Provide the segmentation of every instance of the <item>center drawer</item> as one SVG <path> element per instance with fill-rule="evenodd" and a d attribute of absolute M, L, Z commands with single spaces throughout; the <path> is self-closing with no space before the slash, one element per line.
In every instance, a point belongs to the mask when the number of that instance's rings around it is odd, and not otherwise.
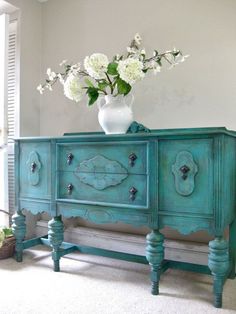
<path fill-rule="evenodd" d="M 88 142 L 90 143 L 75 143 L 57 144 L 57 170 L 62 171 L 71 172 L 80 171 L 78 172 L 107 173 L 120 173 L 126 172 L 130 174 L 146 174 L 148 171 L 147 161 L 148 149 L 148 142 L 136 142 L 128 143 L 130 142 L 118 143 L 114 142 L 94 143 Z"/>

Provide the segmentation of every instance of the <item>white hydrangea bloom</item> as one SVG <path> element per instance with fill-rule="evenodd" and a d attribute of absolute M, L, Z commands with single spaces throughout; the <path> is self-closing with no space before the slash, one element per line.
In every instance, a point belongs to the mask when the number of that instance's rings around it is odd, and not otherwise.
<path fill-rule="evenodd" d="M 120 75 L 121 79 L 130 84 L 131 85 L 132 85 L 137 81 L 143 79 L 145 75 L 143 71 L 143 63 L 137 59 L 133 58 L 127 58 L 129 59 L 119 61 L 118 65 L 117 70 Z"/>
<path fill-rule="evenodd" d="M 90 56 L 91 57 L 87 56 L 84 60 L 84 66 L 89 75 L 95 79 L 102 79 L 106 77 L 105 74 L 105 73 L 107 70 L 109 61 L 107 56 L 104 54 L 99 53 L 95 53 Z"/>
<path fill-rule="evenodd" d="M 83 91 L 82 86 L 78 77 L 77 76 L 69 75 L 64 84 L 64 95 L 68 98 L 75 101 L 75 102 L 79 102 L 82 98 L 83 94 Z"/>

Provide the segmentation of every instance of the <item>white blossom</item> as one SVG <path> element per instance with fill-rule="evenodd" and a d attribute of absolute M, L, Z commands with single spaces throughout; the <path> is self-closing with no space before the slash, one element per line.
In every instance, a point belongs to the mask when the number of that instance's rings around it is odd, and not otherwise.
<path fill-rule="evenodd" d="M 143 79 L 145 75 L 143 71 L 143 63 L 137 59 L 135 58 L 127 58 L 129 59 L 119 61 L 118 65 L 117 70 L 120 75 L 121 79 L 130 84 L 131 85 L 132 85 L 137 81 Z"/>
<path fill-rule="evenodd" d="M 105 74 L 105 73 L 107 70 L 108 65 L 109 61 L 106 55 L 104 54 L 99 53 L 95 53 L 90 56 L 91 57 L 87 56 L 84 60 L 84 66 L 86 70 L 91 77 L 95 79 L 102 79 L 106 77 Z"/>
<path fill-rule="evenodd" d="M 49 67 L 47 70 L 47 74 L 49 78 L 50 81 L 54 80 L 56 76 L 57 76 L 55 72 L 53 72 Z"/>
<path fill-rule="evenodd" d="M 79 63 L 75 63 L 77 64 L 72 65 L 70 69 L 70 74 L 74 75 L 75 77 L 77 75 L 80 70 L 81 64 Z"/>
<path fill-rule="evenodd" d="M 68 98 L 75 101 L 75 102 L 79 102 L 82 98 L 83 94 L 83 89 L 79 79 L 79 77 L 73 75 L 69 75 L 66 80 L 64 84 L 64 95 Z"/>
<path fill-rule="evenodd" d="M 142 40 L 141 35 L 140 37 L 139 33 L 136 33 L 134 37 L 134 40 L 137 45 L 140 45 Z"/>
<path fill-rule="evenodd" d="M 180 63 L 184 62 L 185 60 L 186 59 L 190 56 L 188 55 L 181 55 L 179 59 L 177 56 L 177 62 Z"/>
<path fill-rule="evenodd" d="M 58 65 L 62 66 L 67 63 L 67 60 L 64 60 Z"/>
<path fill-rule="evenodd" d="M 37 86 L 37 90 L 41 93 L 39 94 L 43 94 L 44 89 L 42 85 L 40 84 L 41 85 Z"/>
<path fill-rule="evenodd" d="M 65 84 L 63 83 L 65 82 L 63 77 L 61 73 L 58 73 L 57 76 L 61 84 Z"/>
<path fill-rule="evenodd" d="M 137 49 L 133 47 L 127 47 L 127 52 L 131 54 L 136 54 L 137 53 Z"/>
<path fill-rule="evenodd" d="M 161 66 L 154 60 L 150 60 L 150 61 L 145 63 L 145 69 L 148 70 L 153 70 L 153 72 L 155 75 L 160 72 L 161 72 Z"/>
<path fill-rule="evenodd" d="M 47 85 L 46 83 L 46 88 L 50 89 L 48 90 L 51 91 L 52 91 L 52 87 L 50 83 L 48 83 Z"/>

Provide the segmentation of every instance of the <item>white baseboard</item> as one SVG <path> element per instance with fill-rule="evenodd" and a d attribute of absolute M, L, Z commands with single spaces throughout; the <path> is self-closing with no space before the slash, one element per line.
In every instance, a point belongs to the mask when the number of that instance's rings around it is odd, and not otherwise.
<path fill-rule="evenodd" d="M 145 247 L 146 243 L 145 236 L 111 231 L 107 231 L 85 227 L 70 227 L 65 230 L 64 237 L 64 241 L 77 244 L 91 246 L 111 250 L 141 255 L 145 256 Z M 186 241 L 178 241 L 169 239 L 165 239 L 165 259 L 193 263 L 203 265 L 207 265 L 208 255 L 208 247 L 206 244 Z M 36 236 L 41 236 L 48 233 L 47 221 L 39 220 L 36 225 Z"/>

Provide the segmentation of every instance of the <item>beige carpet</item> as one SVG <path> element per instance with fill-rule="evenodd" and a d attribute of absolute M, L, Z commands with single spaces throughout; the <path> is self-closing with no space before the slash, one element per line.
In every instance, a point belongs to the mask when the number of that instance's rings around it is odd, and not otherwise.
<path fill-rule="evenodd" d="M 51 258 L 48 247 L 38 246 L 24 252 L 24 263 L 16 263 L 13 259 L 1 260 L 0 265 L 0 314 L 76 314 L 118 314 L 185 313 L 236 313 L 236 280 L 228 280 L 225 286 L 223 303 L 224 309 L 215 309 L 212 305 L 212 280 L 210 276 L 175 270 L 169 270 L 162 276 L 159 296 L 150 295 L 149 267 L 145 265 L 75 253 L 61 259 L 61 273 L 53 273 Z"/>

